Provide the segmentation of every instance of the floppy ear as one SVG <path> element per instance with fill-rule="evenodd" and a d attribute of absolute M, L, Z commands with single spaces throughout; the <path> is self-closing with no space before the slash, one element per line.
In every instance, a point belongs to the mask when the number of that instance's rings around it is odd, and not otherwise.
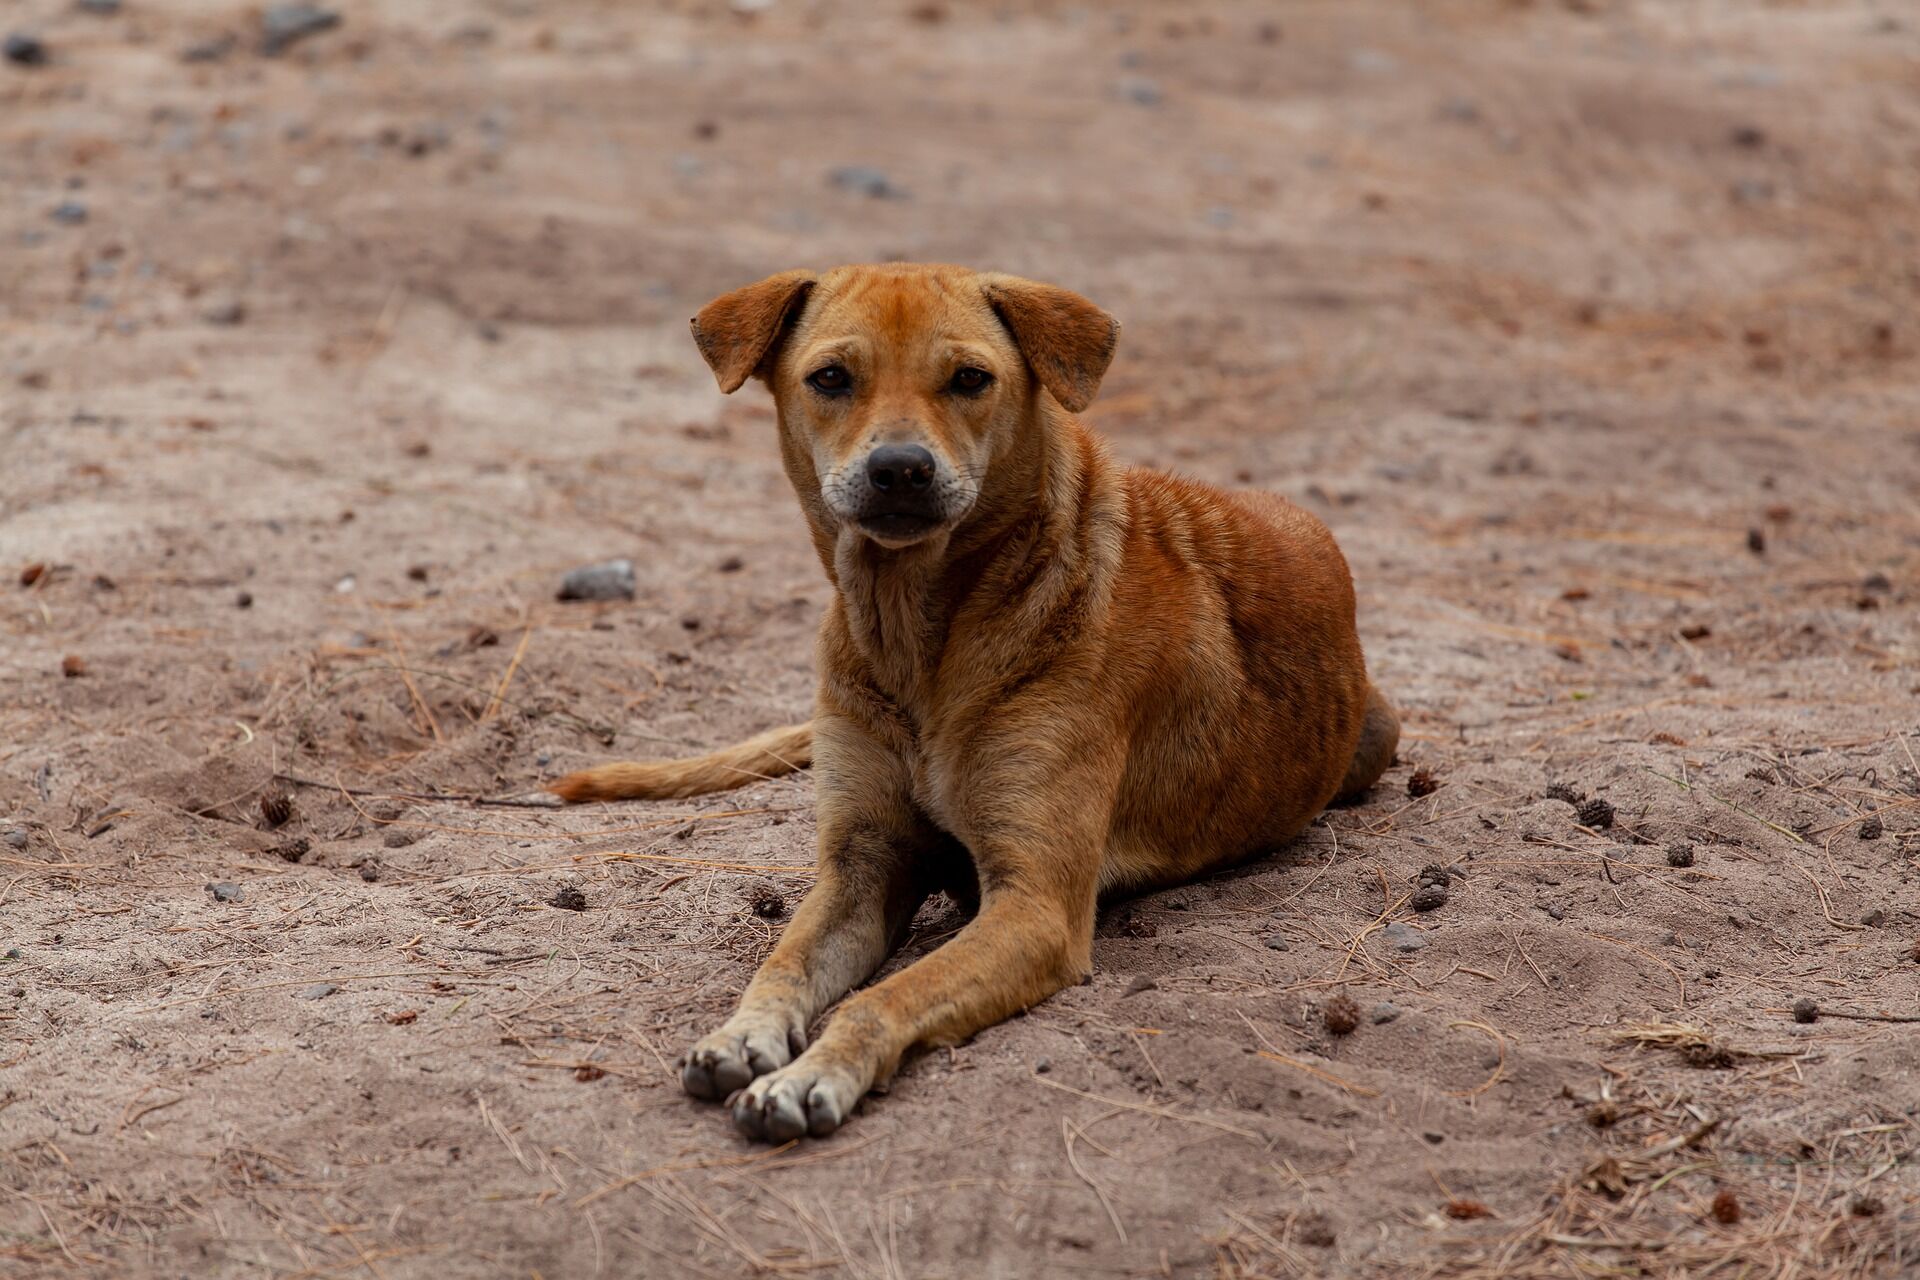
<path fill-rule="evenodd" d="M 815 282 L 815 274 L 801 269 L 780 273 L 724 295 L 707 304 L 690 323 L 698 349 L 712 369 L 722 392 L 730 394 L 763 367 L 787 324 Z"/>
<path fill-rule="evenodd" d="M 1083 297 L 1063 288 L 995 273 L 984 278 L 985 297 L 1011 333 L 1035 376 L 1064 408 L 1076 413 L 1085 409 L 1094 398 L 1117 345 L 1119 325 L 1115 319 Z"/>

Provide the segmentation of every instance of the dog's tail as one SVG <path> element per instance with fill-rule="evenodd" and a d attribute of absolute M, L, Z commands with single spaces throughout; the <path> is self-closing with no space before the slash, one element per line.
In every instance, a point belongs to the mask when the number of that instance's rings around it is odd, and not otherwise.
<path fill-rule="evenodd" d="M 811 765 L 813 732 L 810 722 L 773 729 L 719 750 L 690 759 L 609 763 L 571 774 L 545 788 L 566 803 L 636 799 L 677 799 L 736 788 L 755 780 L 782 776 Z"/>
<path fill-rule="evenodd" d="M 1360 740 L 1336 798 L 1342 800 L 1358 799 L 1371 787 L 1392 763 L 1399 740 L 1400 725 L 1397 713 L 1376 687 L 1370 685 Z"/>

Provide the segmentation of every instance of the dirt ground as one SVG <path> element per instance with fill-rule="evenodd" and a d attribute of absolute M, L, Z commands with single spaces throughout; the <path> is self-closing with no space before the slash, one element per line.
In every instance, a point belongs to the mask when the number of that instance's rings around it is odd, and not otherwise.
<path fill-rule="evenodd" d="M 9 1276 L 854 1276 L 1897 1276 L 1920 1269 L 1920 242 L 1920 15 L 1891 0 L 911 5 L 339 0 L 342 23 L 263 57 L 258 12 L 233 2 L 5 0 L 0 27 L 40 34 L 46 61 L 0 71 L 0 1271 Z M 722 1017 L 809 882 L 811 788 L 804 775 L 696 803 L 546 813 L 473 804 L 609 757 L 690 752 L 808 714 L 811 632 L 828 594 L 776 458 L 764 393 L 719 397 L 685 330 L 707 297 L 780 268 L 888 258 L 960 261 L 1066 283 L 1122 318 L 1122 351 L 1091 417 L 1126 459 L 1289 494 L 1330 521 L 1354 565 L 1370 667 L 1408 722 L 1401 762 L 1374 793 L 1259 864 L 1105 913 L 1092 981 L 907 1070 L 833 1139 L 769 1151 L 678 1089 L 675 1056 Z M 564 571 L 612 555 L 639 566 L 633 603 L 557 603 Z M 952 906 L 928 906 L 908 955 L 956 927 Z M 1425 866 L 1451 873 L 1443 906 L 1412 909 Z"/>

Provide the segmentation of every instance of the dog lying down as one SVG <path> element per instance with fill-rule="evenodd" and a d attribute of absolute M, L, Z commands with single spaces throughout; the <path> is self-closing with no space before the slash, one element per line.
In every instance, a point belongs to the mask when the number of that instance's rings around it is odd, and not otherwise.
<path fill-rule="evenodd" d="M 725 393 L 758 377 L 776 399 L 780 451 L 834 594 L 818 635 L 814 718 L 691 760 L 607 764 L 565 777 L 550 789 L 567 802 L 688 797 L 813 765 L 817 798 L 817 880 L 730 1018 L 688 1052 L 681 1081 L 697 1098 L 727 1099 L 742 1132 L 772 1142 L 833 1133 L 912 1048 L 955 1044 L 1089 974 L 1097 901 L 1185 880 L 1287 842 L 1332 800 L 1365 792 L 1394 757 L 1399 722 L 1365 673 L 1349 567 L 1321 521 L 1277 496 L 1231 491 L 1117 463 L 1075 415 L 1092 401 L 1115 348 L 1118 323 L 1075 292 L 1029 280 L 948 266 L 890 265 L 781 273 L 711 301 L 693 321 L 694 338 Z M 875 972 L 902 939 L 921 901 L 940 890 L 974 907 L 970 922 L 931 954 L 849 997 L 809 1044 L 815 1017 Z"/>

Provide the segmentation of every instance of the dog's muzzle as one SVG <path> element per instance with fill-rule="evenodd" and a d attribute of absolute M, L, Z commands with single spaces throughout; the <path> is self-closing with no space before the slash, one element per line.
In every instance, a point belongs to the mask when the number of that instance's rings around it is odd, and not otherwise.
<path fill-rule="evenodd" d="M 917 444 L 885 444 L 873 450 L 865 461 L 853 517 L 866 531 L 886 540 L 913 539 L 934 529 L 947 519 L 944 486 L 938 484 L 937 461 L 929 449 Z"/>

